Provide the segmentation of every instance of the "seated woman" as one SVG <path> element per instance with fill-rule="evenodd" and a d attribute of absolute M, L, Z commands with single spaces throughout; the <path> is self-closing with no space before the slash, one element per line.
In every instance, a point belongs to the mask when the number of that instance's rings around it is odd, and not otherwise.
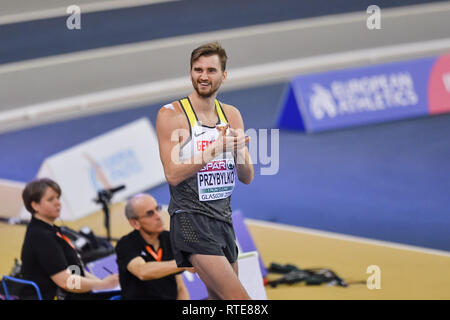
<path fill-rule="evenodd" d="M 54 225 L 55 220 L 60 216 L 61 203 L 60 202 L 61 190 L 58 184 L 51 179 L 43 178 L 29 182 L 23 191 L 22 196 L 26 209 L 33 215 L 27 229 L 22 249 L 22 272 L 24 279 L 34 281 L 40 289 L 43 299 L 87 299 L 90 290 L 97 290 L 115 288 L 119 283 L 117 273 L 100 280 L 86 271 L 80 256 L 72 242 L 66 236 L 62 234 L 60 228 Z"/>

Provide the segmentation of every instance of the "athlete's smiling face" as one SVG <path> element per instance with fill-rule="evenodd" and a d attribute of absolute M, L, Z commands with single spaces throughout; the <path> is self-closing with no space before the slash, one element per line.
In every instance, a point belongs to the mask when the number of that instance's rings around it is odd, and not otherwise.
<path fill-rule="evenodd" d="M 220 60 L 218 55 L 212 55 L 208 56 L 200 56 L 197 60 L 193 62 L 191 72 L 191 80 L 194 88 L 198 95 L 204 98 L 208 98 L 215 94 L 221 86 L 222 82 L 226 80 L 227 72 L 222 70 Z"/>

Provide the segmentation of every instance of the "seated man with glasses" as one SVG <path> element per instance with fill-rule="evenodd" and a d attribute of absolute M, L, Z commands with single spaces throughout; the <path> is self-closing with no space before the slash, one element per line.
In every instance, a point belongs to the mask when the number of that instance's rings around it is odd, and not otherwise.
<path fill-rule="evenodd" d="M 133 299 L 162 300 L 189 299 L 189 294 L 184 284 L 180 273 L 186 270 L 193 272 L 193 268 L 178 268 L 174 259 L 170 241 L 169 231 L 165 230 L 161 215 L 161 208 L 153 197 L 147 194 L 137 194 L 126 203 L 125 214 L 134 231 L 126 235 L 119 240 L 116 246 L 117 261 L 119 269 L 119 278 L 122 291 L 122 299 Z"/>

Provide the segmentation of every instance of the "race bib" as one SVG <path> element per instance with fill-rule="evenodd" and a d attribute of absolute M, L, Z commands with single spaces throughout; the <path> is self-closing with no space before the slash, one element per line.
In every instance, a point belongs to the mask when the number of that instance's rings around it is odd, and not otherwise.
<path fill-rule="evenodd" d="M 214 160 L 210 162 L 201 170 L 197 174 L 199 198 L 200 201 L 207 201 L 223 199 L 231 196 L 235 185 L 235 168 L 234 159 L 226 159 Z"/>

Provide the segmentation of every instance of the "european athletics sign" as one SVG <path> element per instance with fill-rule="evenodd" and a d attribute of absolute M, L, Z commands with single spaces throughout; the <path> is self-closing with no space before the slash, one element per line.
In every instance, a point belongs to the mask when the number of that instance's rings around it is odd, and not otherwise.
<path fill-rule="evenodd" d="M 406 61 L 315 74 L 303 75 L 293 78 L 288 85 L 282 104 L 278 122 L 278 128 L 301 130 L 308 132 L 315 132 L 352 126 L 383 122 L 450 112 L 450 54 L 438 57 L 430 57 Z"/>

